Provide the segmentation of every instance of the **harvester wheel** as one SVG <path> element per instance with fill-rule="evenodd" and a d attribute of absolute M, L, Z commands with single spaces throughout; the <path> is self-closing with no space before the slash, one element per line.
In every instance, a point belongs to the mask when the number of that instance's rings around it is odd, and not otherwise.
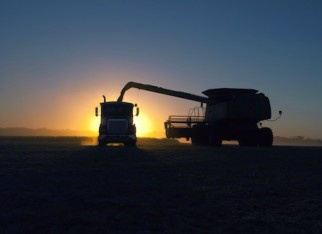
<path fill-rule="evenodd" d="M 193 134 L 192 133 L 191 139 L 191 143 L 194 145 L 198 145 L 198 142 L 196 136 Z"/>
<path fill-rule="evenodd" d="M 214 131 L 209 131 L 208 136 L 208 141 L 209 145 L 214 147 L 218 147 L 222 146 L 222 139 L 220 135 L 220 134 L 212 132 Z"/>
<path fill-rule="evenodd" d="M 192 133 L 191 140 L 193 145 L 207 145 L 208 141 L 208 130 L 207 126 L 201 125 L 194 125 L 192 128 Z"/>
<path fill-rule="evenodd" d="M 273 133 L 271 129 L 266 127 L 259 129 L 259 146 L 262 147 L 271 147 L 273 143 Z"/>

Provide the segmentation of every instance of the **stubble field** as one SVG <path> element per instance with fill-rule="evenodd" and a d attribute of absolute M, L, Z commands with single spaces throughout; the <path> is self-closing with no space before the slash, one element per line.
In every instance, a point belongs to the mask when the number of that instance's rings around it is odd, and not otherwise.
<path fill-rule="evenodd" d="M 209 233 L 322 233 L 322 147 L 298 147 L 276 146 L 272 148 L 241 148 L 237 146 L 224 146 L 220 148 L 200 147 L 163 140 L 141 139 L 136 149 L 116 146 L 98 147 L 87 143 L 92 139 L 78 138 L 0 138 L 0 233 L 79 233 Z"/>

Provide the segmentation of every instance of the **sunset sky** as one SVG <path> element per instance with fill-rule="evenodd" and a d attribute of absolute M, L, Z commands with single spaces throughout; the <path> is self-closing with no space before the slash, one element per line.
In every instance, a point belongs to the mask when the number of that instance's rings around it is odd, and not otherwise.
<path fill-rule="evenodd" d="M 108 100 L 115 100 L 123 86 L 129 81 L 141 82 L 196 94 L 210 88 L 221 88 L 225 87 L 258 89 L 270 98 L 274 117 L 280 109 L 284 111 L 283 117 L 276 122 L 262 122 L 266 126 L 270 126 L 277 136 L 303 136 L 313 138 L 322 138 L 322 1 L 297 1 L 293 0 L 273 1 L 155 1 L 151 0 L 143 1 L 10 1 L 0 2 L 0 127 L 17 127 L 86 130 L 93 130 L 97 128 L 98 120 L 94 116 L 94 109 L 102 99 L 102 94 L 106 95 Z M 141 112 L 138 127 L 141 136 L 164 136 L 163 123 L 170 114 L 187 114 L 189 109 L 199 103 L 131 89 L 125 96 L 125 101 L 138 102 Z"/>

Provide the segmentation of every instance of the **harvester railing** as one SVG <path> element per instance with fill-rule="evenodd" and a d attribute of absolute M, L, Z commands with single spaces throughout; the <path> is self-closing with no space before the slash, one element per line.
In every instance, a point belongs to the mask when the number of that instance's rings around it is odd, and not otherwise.
<path fill-rule="evenodd" d="M 165 123 L 166 124 L 166 128 L 176 127 L 176 128 L 180 127 L 185 128 L 190 128 L 195 124 L 204 122 L 204 116 L 189 116 L 175 115 L 171 115 Z"/>

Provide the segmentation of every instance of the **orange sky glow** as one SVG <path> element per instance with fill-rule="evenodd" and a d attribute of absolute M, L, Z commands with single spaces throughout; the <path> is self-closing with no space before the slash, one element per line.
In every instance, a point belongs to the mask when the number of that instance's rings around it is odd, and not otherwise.
<path fill-rule="evenodd" d="M 156 80 L 162 76 L 156 73 L 152 74 L 145 72 L 124 71 L 125 69 L 118 71 L 102 71 L 94 68 L 95 72 L 87 71 L 80 71 L 72 76 L 69 80 L 79 80 L 76 82 L 69 82 L 63 83 L 59 86 L 44 90 L 40 87 L 29 87 L 28 84 L 21 84 L 21 96 L 17 96 L 18 100 L 9 107 L 2 117 L 3 118 L 2 125 L 6 127 L 17 127 L 79 130 L 85 132 L 93 136 L 97 136 L 100 118 L 95 116 L 95 106 L 99 107 L 99 103 L 103 101 L 102 95 L 106 96 L 108 101 L 114 101 L 118 98 L 120 91 L 127 82 L 132 80 L 138 82 L 154 84 L 170 88 L 171 86 Z M 164 128 L 164 121 L 172 114 L 187 114 L 189 109 L 199 104 L 198 103 L 139 90 L 131 89 L 125 93 L 124 101 L 133 103 L 137 103 L 140 108 L 140 113 L 138 117 L 134 117 L 134 121 L 137 127 L 137 135 L 140 137 L 156 137 L 160 138 L 165 137 Z"/>
<path fill-rule="evenodd" d="M 106 96 L 108 101 L 114 101 L 118 98 L 120 91 L 128 81 L 133 81 L 155 85 L 176 90 L 188 92 L 200 95 L 203 90 L 208 89 L 210 85 L 196 84 L 193 90 L 191 84 L 181 83 L 177 81 L 171 83 L 162 81 L 162 77 L 171 77 L 171 74 L 161 74 L 155 71 L 127 70 L 123 68 L 117 69 L 102 69 L 92 68 L 83 70 L 73 74 L 61 74 L 61 76 L 68 76 L 68 81 L 56 84 L 48 89 L 42 89 L 41 82 L 35 87 L 23 82 L 17 83 L 21 86 L 17 89 L 17 99 L 12 101 L 10 106 L 4 106 L 5 110 L 0 118 L 2 127 L 16 127 L 39 128 L 57 129 L 61 130 L 66 129 L 83 131 L 92 136 L 97 136 L 100 118 L 95 116 L 95 108 L 103 100 L 102 95 Z M 169 115 L 184 115 L 188 114 L 189 109 L 198 106 L 199 103 L 191 101 L 135 89 L 130 89 L 125 93 L 124 101 L 133 103 L 137 103 L 140 108 L 140 115 L 134 118 L 137 128 L 137 135 L 140 137 L 154 137 L 161 138 L 165 137 L 164 124 Z M 271 127 L 276 135 L 285 136 L 291 136 L 302 135 L 302 132 L 315 130 L 310 128 L 296 129 L 288 127 L 286 119 L 282 119 L 276 122 L 264 122 L 264 125 Z M 272 102 L 273 115 L 276 108 Z M 211 86 L 215 88 L 219 85 L 213 84 Z"/>

